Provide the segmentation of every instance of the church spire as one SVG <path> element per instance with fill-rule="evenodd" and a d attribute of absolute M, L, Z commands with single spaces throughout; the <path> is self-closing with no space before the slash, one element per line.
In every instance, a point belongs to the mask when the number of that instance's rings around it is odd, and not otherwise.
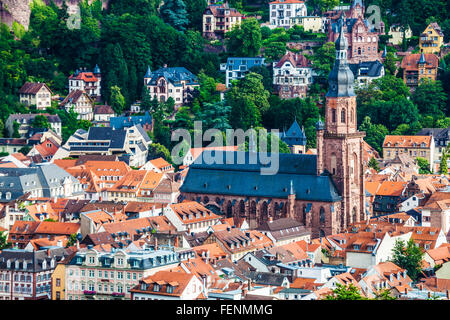
<path fill-rule="evenodd" d="M 344 97 L 355 96 L 354 89 L 354 76 L 348 65 L 347 59 L 348 47 L 348 43 L 344 33 L 344 18 L 342 14 L 339 20 L 339 36 L 335 42 L 336 54 L 336 58 L 335 63 L 331 72 L 328 78 L 329 84 L 329 90 L 326 96 L 333 97 Z"/>

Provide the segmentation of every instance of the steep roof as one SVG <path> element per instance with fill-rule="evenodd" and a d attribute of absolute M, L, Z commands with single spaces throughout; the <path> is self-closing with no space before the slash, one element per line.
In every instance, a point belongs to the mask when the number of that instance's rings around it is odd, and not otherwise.
<path fill-rule="evenodd" d="M 99 79 L 91 72 L 77 72 L 69 77 L 69 79 L 74 80 L 81 80 L 85 82 L 97 82 Z"/>
<path fill-rule="evenodd" d="M 152 72 L 151 73 L 151 78 L 147 81 L 147 85 L 156 85 L 159 78 L 163 77 L 174 86 L 182 86 L 182 81 L 186 81 L 187 85 L 198 85 L 198 78 L 191 72 L 184 67 L 164 67 Z"/>
<path fill-rule="evenodd" d="M 430 148 L 432 139 L 432 136 L 419 136 L 393 135 L 386 135 L 384 140 L 383 147 L 396 147 L 400 148 L 417 147 L 421 147 L 422 143 L 423 145 L 424 143 L 426 148 Z"/>
<path fill-rule="evenodd" d="M 401 196 L 401 195 L 407 184 L 407 182 L 395 181 L 383 181 L 380 186 L 376 192 L 377 197 L 378 196 Z"/>
<path fill-rule="evenodd" d="M 41 82 L 35 83 L 29 82 L 25 82 L 23 86 L 19 89 L 19 93 L 22 94 L 35 94 L 43 87 L 44 87 L 51 93 L 49 94 L 53 94 L 53 93 L 48 86 L 44 83 L 39 83 Z"/>
<path fill-rule="evenodd" d="M 78 99 L 80 99 L 83 95 L 87 96 L 85 97 L 92 102 L 92 100 L 86 92 L 82 90 L 76 89 L 78 90 L 71 91 L 60 104 L 61 105 L 63 106 L 67 104 L 68 103 L 73 103 L 73 104 L 77 103 Z"/>
<path fill-rule="evenodd" d="M 293 67 L 300 68 L 302 68 L 311 67 L 311 63 L 304 55 L 295 53 L 288 51 L 278 62 L 275 66 L 274 68 L 281 68 L 285 63 L 285 62 L 289 61 Z"/>
<path fill-rule="evenodd" d="M 290 191 L 291 181 L 297 199 L 315 201 L 335 202 L 342 199 L 330 176 L 326 175 L 317 175 L 317 168 L 316 155 L 292 154 L 278 154 L 278 171 L 275 175 L 261 174 L 261 168 L 270 169 L 270 163 L 266 165 L 260 154 L 254 153 L 251 157 L 249 152 L 219 152 L 211 151 L 213 159 L 218 155 L 220 163 L 208 164 L 200 164 L 196 162 L 192 164 L 183 184 L 180 189 L 181 192 L 208 194 L 233 195 L 276 198 L 287 198 Z"/>
<path fill-rule="evenodd" d="M 420 53 L 416 54 L 410 54 L 404 57 L 401 64 L 401 68 L 406 70 L 407 71 L 411 71 L 418 70 L 418 63 L 420 59 L 421 55 Z M 434 54 L 424 54 L 425 59 L 426 61 L 425 68 L 437 68 L 439 64 L 439 57 Z"/>

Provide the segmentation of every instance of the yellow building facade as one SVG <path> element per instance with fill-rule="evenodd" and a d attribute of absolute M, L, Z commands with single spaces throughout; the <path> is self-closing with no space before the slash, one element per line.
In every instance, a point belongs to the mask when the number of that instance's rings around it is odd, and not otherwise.
<path fill-rule="evenodd" d="M 444 42 L 444 36 L 442 31 L 439 25 L 435 23 L 430 23 L 424 31 L 420 36 L 419 41 L 419 47 L 422 53 L 429 54 L 434 53 L 438 54 Z"/>

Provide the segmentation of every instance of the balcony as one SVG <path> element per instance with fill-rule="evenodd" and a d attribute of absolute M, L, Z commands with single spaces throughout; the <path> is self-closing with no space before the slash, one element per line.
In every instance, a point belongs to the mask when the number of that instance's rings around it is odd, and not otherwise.
<path fill-rule="evenodd" d="M 112 299 L 123 299 L 125 297 L 125 293 L 121 292 L 123 293 L 118 292 L 114 292 L 110 295 L 114 298 Z"/>
<path fill-rule="evenodd" d="M 96 294 L 96 291 L 85 290 L 84 289 L 83 294 L 87 296 L 92 296 Z"/>

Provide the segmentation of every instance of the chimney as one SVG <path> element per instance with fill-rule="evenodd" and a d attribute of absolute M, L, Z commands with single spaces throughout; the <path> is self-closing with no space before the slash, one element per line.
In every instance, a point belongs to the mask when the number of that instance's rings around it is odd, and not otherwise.
<path fill-rule="evenodd" d="M 155 251 L 158 250 L 158 240 L 157 236 L 153 237 L 155 238 L 155 243 L 154 248 L 155 246 Z"/>
<path fill-rule="evenodd" d="M 268 222 L 271 222 L 269 223 L 273 222 L 273 218 L 271 215 L 268 219 Z"/>

